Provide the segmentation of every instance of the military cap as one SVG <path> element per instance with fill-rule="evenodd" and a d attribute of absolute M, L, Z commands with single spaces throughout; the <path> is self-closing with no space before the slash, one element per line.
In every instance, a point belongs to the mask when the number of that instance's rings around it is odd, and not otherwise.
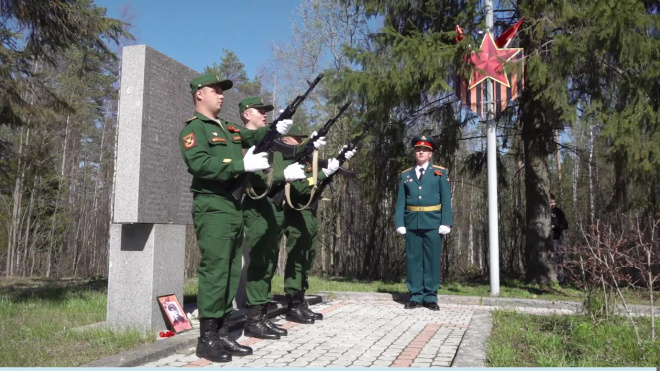
<path fill-rule="evenodd" d="M 231 89 L 234 83 L 230 80 L 221 80 L 220 76 L 213 74 L 203 74 L 193 79 L 190 83 L 191 91 L 193 94 L 199 89 L 203 87 L 212 85 L 219 84 L 223 91 Z"/>
<path fill-rule="evenodd" d="M 286 135 L 287 136 L 298 137 L 305 138 L 303 137 L 308 137 L 308 135 L 303 133 L 303 132 L 301 129 L 300 125 L 294 123 L 291 127 L 289 131 Z"/>
<path fill-rule="evenodd" d="M 437 147 L 437 145 L 434 139 L 430 136 L 420 135 L 418 135 L 412 138 L 411 145 L 414 147 L 425 147 L 431 149 L 433 152 Z"/>
<path fill-rule="evenodd" d="M 265 110 L 265 112 L 269 112 L 273 110 L 274 106 L 270 104 L 265 104 L 261 98 L 255 97 L 249 97 L 239 102 L 239 112 L 242 113 L 247 109 L 251 108 L 260 109 L 260 108 Z"/>

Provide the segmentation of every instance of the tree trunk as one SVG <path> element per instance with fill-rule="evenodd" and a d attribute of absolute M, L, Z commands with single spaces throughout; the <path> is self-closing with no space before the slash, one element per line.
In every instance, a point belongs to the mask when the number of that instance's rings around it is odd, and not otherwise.
<path fill-rule="evenodd" d="M 594 132 L 593 125 L 591 125 L 589 131 L 589 154 L 588 171 L 589 193 L 589 203 L 588 207 L 589 213 L 589 224 L 593 225 L 595 221 L 594 190 L 594 176 L 593 172 L 594 166 Z"/>
<path fill-rule="evenodd" d="M 542 109 L 543 103 L 536 100 L 532 91 L 525 89 L 521 104 L 523 112 L 521 117 L 522 127 L 522 137 L 525 159 L 524 173 L 526 197 L 526 246 L 525 250 L 526 266 L 526 280 L 531 283 L 545 284 L 551 281 L 556 281 L 556 275 L 552 257 L 552 242 L 550 226 L 549 194 L 550 182 L 550 176 L 548 166 L 548 159 L 552 152 L 552 145 L 553 133 L 549 123 L 545 119 L 545 113 Z"/>

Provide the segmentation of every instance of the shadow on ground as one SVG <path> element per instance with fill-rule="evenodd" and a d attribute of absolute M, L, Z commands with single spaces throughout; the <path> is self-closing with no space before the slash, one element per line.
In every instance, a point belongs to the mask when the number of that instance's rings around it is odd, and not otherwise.
<path fill-rule="evenodd" d="M 108 283 L 107 278 L 102 278 L 82 279 L 76 278 L 66 279 L 58 278 L 54 279 L 42 278 L 33 278 L 29 279 L 4 279 L 0 280 L 0 297 L 1 297 L 16 303 L 36 299 L 58 302 L 70 299 L 78 295 L 82 297 L 90 291 L 106 292 Z"/>

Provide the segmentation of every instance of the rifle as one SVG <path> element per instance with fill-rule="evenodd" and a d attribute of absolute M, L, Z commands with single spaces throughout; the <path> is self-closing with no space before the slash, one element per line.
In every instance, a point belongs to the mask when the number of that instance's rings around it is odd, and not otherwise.
<path fill-rule="evenodd" d="M 311 160 L 313 154 L 316 149 L 314 145 L 315 140 L 320 137 L 326 136 L 329 130 L 336 122 L 346 109 L 350 106 L 351 102 L 350 101 L 341 107 L 337 115 L 327 121 L 320 130 L 318 130 L 315 136 L 310 137 L 304 147 L 294 159 L 293 163 L 296 163 L 304 165 Z M 284 185 L 281 185 L 277 190 L 273 192 L 273 200 L 276 205 L 281 205 L 284 197 Z"/>
<path fill-rule="evenodd" d="M 269 125 L 268 131 L 262 140 L 257 144 L 253 153 L 261 153 L 270 150 L 276 150 L 288 155 L 294 155 L 296 146 L 290 146 L 276 140 L 280 135 L 277 131 L 277 123 L 282 120 L 289 119 L 294 115 L 297 109 L 307 97 L 323 77 L 323 74 L 319 74 L 309 85 L 308 89 L 303 95 L 299 95 L 288 105 L 284 111 L 279 114 L 278 118 Z M 239 175 L 230 191 L 236 200 L 241 200 L 243 189 L 249 173 Z"/>
<path fill-rule="evenodd" d="M 357 175 L 357 173 L 351 170 L 346 169 L 346 168 L 341 167 L 336 171 L 337 175 L 340 175 L 345 178 L 355 178 Z M 321 168 L 327 168 L 329 160 L 327 159 L 319 159 L 318 162 L 318 167 Z"/>
<path fill-rule="evenodd" d="M 334 176 L 338 174 L 346 176 L 346 175 L 340 173 L 341 167 L 345 162 L 346 160 L 345 156 L 346 152 L 350 151 L 356 148 L 357 145 L 364 137 L 373 124 L 374 123 L 368 123 L 363 125 L 362 132 L 355 136 L 347 146 L 342 148 L 342 149 L 336 158 L 339 161 L 340 167 L 338 171 L 325 178 L 319 185 L 313 199 L 311 201 L 309 208 L 314 210 L 318 207 L 318 203 L 324 189 L 331 184 Z M 347 170 L 345 171 L 349 173 L 348 177 L 355 177 L 354 172 Z"/>

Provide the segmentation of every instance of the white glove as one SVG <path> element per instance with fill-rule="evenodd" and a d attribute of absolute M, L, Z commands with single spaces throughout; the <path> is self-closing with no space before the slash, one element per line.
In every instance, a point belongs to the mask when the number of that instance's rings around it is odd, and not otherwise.
<path fill-rule="evenodd" d="M 318 134 L 315 130 L 310 137 L 315 139 L 313 143 L 316 150 L 317 148 L 317 150 L 324 146 L 326 143 L 325 141 L 326 137 L 324 136 L 316 138 L 318 137 L 316 137 Z"/>
<path fill-rule="evenodd" d="M 356 149 L 353 149 L 353 150 L 345 152 L 344 154 L 344 158 L 348 161 L 349 160 L 353 157 L 354 157 L 355 153 L 356 153 Z M 348 146 L 344 145 L 342 148 L 342 150 Z"/>
<path fill-rule="evenodd" d="M 254 172 L 266 169 L 270 167 L 267 159 L 268 155 L 267 151 L 262 152 L 254 155 L 255 146 L 253 146 L 248 149 L 243 159 L 245 172 Z"/>
<path fill-rule="evenodd" d="M 441 225 L 439 228 L 439 234 L 445 235 L 450 233 L 451 229 L 450 227 L 445 225 Z"/>
<path fill-rule="evenodd" d="M 401 236 L 405 235 L 406 233 L 406 228 L 402 226 L 403 227 L 399 227 L 396 229 L 396 233 Z"/>
<path fill-rule="evenodd" d="M 322 170 L 326 176 L 327 177 L 328 177 L 336 172 L 339 168 L 339 162 L 337 159 L 333 158 L 329 160 L 328 159 L 328 164 L 327 168 L 323 168 Z"/>
<path fill-rule="evenodd" d="M 284 176 L 286 181 L 289 182 L 296 180 L 303 179 L 307 178 L 306 177 L 304 170 L 304 166 L 301 164 L 297 163 L 293 163 L 285 168 L 284 171 Z"/>
<path fill-rule="evenodd" d="M 293 124 L 293 120 L 289 119 L 285 119 L 277 122 L 276 127 L 277 132 L 281 135 L 286 135 L 289 131 L 291 127 Z"/>

